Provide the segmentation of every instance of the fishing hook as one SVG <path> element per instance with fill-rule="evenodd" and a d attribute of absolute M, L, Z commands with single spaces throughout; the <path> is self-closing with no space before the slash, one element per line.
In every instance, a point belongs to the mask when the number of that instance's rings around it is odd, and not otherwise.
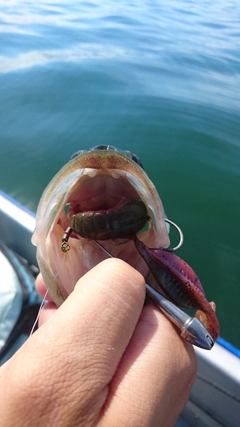
<path fill-rule="evenodd" d="M 170 252 L 174 252 L 178 250 L 182 245 L 184 241 L 184 238 L 183 233 L 179 226 L 177 224 L 170 220 L 166 218 L 165 217 L 165 222 L 166 222 L 171 225 L 178 231 L 180 238 L 178 245 L 172 248 L 168 248 L 164 249 Z M 153 249 L 152 247 L 151 249 Z"/>

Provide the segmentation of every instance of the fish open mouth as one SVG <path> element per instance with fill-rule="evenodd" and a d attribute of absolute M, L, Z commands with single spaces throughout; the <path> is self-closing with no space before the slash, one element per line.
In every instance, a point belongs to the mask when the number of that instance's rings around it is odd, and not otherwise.
<path fill-rule="evenodd" d="M 163 206 L 155 187 L 143 170 L 136 157 L 128 152 L 122 152 L 110 146 L 99 146 L 87 152 L 81 152 L 60 170 L 44 191 L 37 210 L 36 227 L 32 240 L 37 247 L 37 258 L 42 275 L 51 297 L 56 304 L 60 305 L 74 289 L 77 280 L 98 263 L 107 257 L 106 249 L 112 256 L 121 258 L 141 272 L 147 281 L 150 277 L 173 302 L 186 308 L 197 309 L 195 315 L 210 332 L 216 341 L 219 331 L 219 325 L 215 312 L 215 303 L 209 303 L 197 276 L 187 263 L 168 251 L 164 251 L 170 244 L 166 222 L 173 223 L 165 218 Z M 99 239 L 104 241 L 104 246 L 98 244 Z M 141 229 L 148 222 L 148 230 Z"/>
<path fill-rule="evenodd" d="M 114 178 L 113 176 L 109 175 L 97 175 L 97 173 L 95 177 L 90 177 L 83 182 L 80 187 L 78 192 L 72 195 L 70 202 L 75 211 L 80 212 L 94 210 L 105 210 L 113 208 L 116 206 L 121 198 L 131 198 L 138 197 L 138 193 L 129 183 L 127 179 L 118 177 Z"/>
<path fill-rule="evenodd" d="M 134 236 L 145 226 L 149 219 L 146 206 L 139 196 L 135 189 L 130 186 L 127 180 L 123 179 L 116 179 L 111 176 L 105 176 L 99 175 L 94 178 L 87 180 L 80 189 L 78 194 L 68 201 L 63 213 L 59 219 L 59 223 L 66 228 L 67 226 L 66 237 L 62 240 L 65 244 L 70 236 L 76 238 L 82 237 L 91 240 L 111 240 L 131 238 Z M 63 251 L 67 246 L 62 246 Z"/>
<path fill-rule="evenodd" d="M 106 258 L 106 254 L 96 246 L 94 240 L 104 240 L 104 245 L 113 255 L 126 261 L 145 275 L 148 269 L 136 250 L 134 243 L 128 236 L 138 234 L 141 239 L 147 243 L 153 240 L 154 231 L 147 212 L 147 208 L 144 202 L 135 188 L 131 185 L 127 179 L 120 174 L 113 176 L 109 174 L 102 174 L 102 171 L 97 171 L 95 176 L 84 175 L 70 192 L 49 234 L 48 244 L 52 247 L 51 252 L 58 256 L 59 271 L 63 270 L 62 266 L 64 263 L 68 271 L 68 276 L 64 279 L 68 285 L 68 290 L 72 290 L 77 280 L 99 262 Z M 142 225 L 140 229 L 126 235 L 126 221 L 125 217 L 128 217 L 129 205 L 125 206 L 126 202 L 131 201 L 132 205 L 131 207 L 135 208 L 136 201 L 142 201 L 146 211 L 146 215 L 143 219 Z M 63 237 L 66 229 L 73 226 L 73 219 L 77 218 L 79 214 L 84 222 L 89 219 L 94 235 L 90 232 L 86 235 L 74 229 L 68 240 L 70 250 L 63 255 L 61 250 Z M 104 221 L 100 228 L 96 229 L 96 218 Z M 102 237 L 101 231 L 108 228 L 107 237 Z M 141 230 L 147 222 L 147 230 L 141 231 Z M 115 217 L 115 225 L 111 225 L 113 216 Z M 116 229 L 121 231 L 116 235 Z M 124 213 L 122 206 L 124 206 Z M 110 227 L 107 226 L 111 223 Z"/>
<path fill-rule="evenodd" d="M 138 229 L 132 228 L 136 224 L 136 220 L 130 221 L 130 229 L 133 235 L 137 233 L 147 246 L 168 247 L 169 241 L 163 207 L 157 192 L 154 186 L 139 164 L 123 152 L 116 151 L 95 149 L 95 150 L 80 154 L 68 163 L 54 178 L 44 192 L 38 208 L 36 230 L 33 237 L 33 242 L 37 247 L 37 256 L 41 271 L 46 271 L 45 282 L 55 283 L 58 290 L 58 296 L 53 298 L 59 304 L 71 293 L 78 279 L 98 263 L 108 256 L 95 244 L 94 240 L 104 240 L 106 249 L 114 255 L 126 261 L 139 271 L 146 277 L 148 269 L 138 253 L 132 240 L 128 238 L 128 233 L 118 232 L 114 234 L 120 223 L 124 226 L 129 210 L 136 211 L 136 200 L 144 207 L 146 215 L 145 217 L 142 210 L 139 215 L 142 222 Z M 73 221 L 76 217 L 86 224 L 86 218 L 91 218 L 91 226 L 95 234 L 80 235 L 79 228 L 74 229 L 68 239 L 70 249 L 66 254 L 61 250 L 62 240 L 66 229 L 73 227 Z M 95 220 L 96 216 L 100 216 L 102 221 L 108 226 L 103 239 Z M 142 231 L 143 226 L 147 223 L 148 227 Z"/>

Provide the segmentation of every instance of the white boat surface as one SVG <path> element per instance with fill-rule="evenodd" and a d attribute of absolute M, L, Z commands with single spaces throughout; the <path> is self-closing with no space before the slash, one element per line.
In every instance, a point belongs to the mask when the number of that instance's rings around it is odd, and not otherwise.
<path fill-rule="evenodd" d="M 192 389 L 188 403 L 176 423 L 176 427 L 187 427 L 191 426 L 204 427 L 240 427 L 240 350 L 236 348 L 225 340 L 220 337 L 210 351 L 195 348 L 198 360 L 198 371 L 196 379 Z M 28 265 L 33 266 L 37 266 L 34 246 L 31 243 L 31 236 L 35 226 L 35 214 L 1 191 L 0 192 L 0 242 L 12 251 L 27 261 Z"/>

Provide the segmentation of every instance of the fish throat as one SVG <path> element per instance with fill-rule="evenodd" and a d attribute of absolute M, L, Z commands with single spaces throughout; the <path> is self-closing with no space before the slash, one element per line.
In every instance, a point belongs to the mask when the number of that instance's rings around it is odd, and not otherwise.
<path fill-rule="evenodd" d="M 146 206 L 137 193 L 129 184 L 126 179 L 114 178 L 110 176 L 100 175 L 94 178 L 86 180 L 79 190 L 78 197 L 74 191 L 74 197 L 65 207 L 64 213 L 60 218 L 59 222 L 63 227 L 66 222 L 68 226 L 65 231 L 62 238 L 62 251 L 65 252 L 70 249 L 68 242 L 70 236 L 74 238 L 84 238 L 90 240 L 131 239 L 140 231 L 144 228 L 149 220 L 149 217 Z"/>

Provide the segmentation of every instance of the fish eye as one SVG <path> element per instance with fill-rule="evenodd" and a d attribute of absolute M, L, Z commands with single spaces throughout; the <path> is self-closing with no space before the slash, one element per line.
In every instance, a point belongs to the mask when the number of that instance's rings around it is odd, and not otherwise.
<path fill-rule="evenodd" d="M 143 165 L 140 159 L 136 154 L 132 154 L 132 160 L 136 162 L 142 169 L 144 169 Z"/>
<path fill-rule="evenodd" d="M 139 157 L 135 154 L 134 154 L 129 151 L 125 151 L 124 153 L 132 160 L 136 163 L 143 169 L 144 169 L 142 162 L 141 162 Z"/>
<path fill-rule="evenodd" d="M 89 150 L 92 151 L 96 150 L 109 151 L 119 151 L 118 149 L 113 146 L 109 145 L 100 145 L 96 146 Z"/>
<path fill-rule="evenodd" d="M 85 152 L 87 151 L 85 150 L 80 150 L 76 152 L 71 155 L 70 160 L 71 160 L 79 155 L 84 153 Z"/>

